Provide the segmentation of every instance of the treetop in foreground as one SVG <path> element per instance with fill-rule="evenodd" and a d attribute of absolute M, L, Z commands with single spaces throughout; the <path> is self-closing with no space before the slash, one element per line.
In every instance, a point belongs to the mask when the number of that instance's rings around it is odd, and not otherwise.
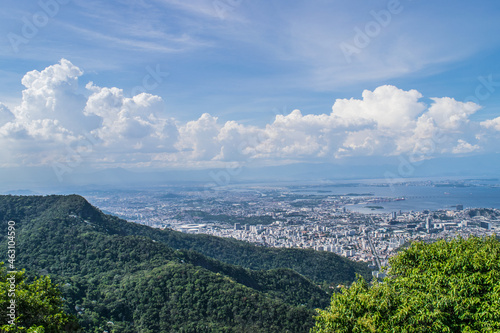
<path fill-rule="evenodd" d="M 315 325 L 311 332 L 315 333 L 336 332 L 500 332 L 500 243 L 495 236 L 486 238 L 472 237 L 465 239 L 441 240 L 434 243 L 415 242 L 390 260 L 390 267 L 383 282 L 374 281 L 371 285 L 361 278 L 350 287 L 342 289 L 342 293 L 332 295 L 331 306 L 326 310 L 320 310 Z"/>
<path fill-rule="evenodd" d="M 2 261 L 0 264 L 0 332 L 25 333 L 78 332 L 79 328 L 75 318 L 67 314 L 63 311 L 63 300 L 57 285 L 54 285 L 49 277 L 45 276 L 39 277 L 30 283 L 26 281 L 24 271 L 20 271 L 13 273 L 8 272 Z M 14 301 L 15 316 L 13 320 L 14 324 L 9 325 L 7 322 L 10 317 L 8 315 L 10 307 L 8 306 Z M 10 288 L 11 283 L 15 283 L 15 296 L 11 294 Z"/>

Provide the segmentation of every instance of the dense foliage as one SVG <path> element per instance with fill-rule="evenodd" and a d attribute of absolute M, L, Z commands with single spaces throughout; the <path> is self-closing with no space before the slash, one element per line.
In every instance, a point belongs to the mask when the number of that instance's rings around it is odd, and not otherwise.
<path fill-rule="evenodd" d="M 500 242 L 494 237 L 484 238 L 472 237 L 466 240 L 461 238 L 448 241 L 443 240 L 430 244 L 415 242 L 407 249 L 402 251 L 390 261 L 388 275 L 383 282 L 374 282 L 371 286 L 361 279 L 350 287 L 333 296 L 329 310 L 321 310 L 315 326 L 311 331 L 316 333 L 331 332 L 500 332 Z"/>
<path fill-rule="evenodd" d="M 316 258 L 323 258 L 312 251 L 275 252 L 245 243 L 229 241 L 213 237 L 184 238 L 185 235 L 171 231 L 163 231 L 127 222 L 100 212 L 81 197 L 75 195 L 34 197 L 0 196 L 0 228 L 5 229 L 8 220 L 16 220 L 17 246 L 17 266 L 26 268 L 28 277 L 47 273 L 60 285 L 65 301 L 64 310 L 77 316 L 80 324 L 86 332 L 138 332 L 307 332 L 314 324 L 314 308 L 328 305 L 329 295 L 309 279 L 286 267 L 313 265 Z M 246 253 L 260 263 L 257 268 L 270 268 L 266 270 L 254 270 L 222 262 L 193 251 L 197 246 L 209 248 L 215 246 L 211 251 Z M 337 269 L 352 268 L 347 260 L 335 265 L 336 256 L 327 256 L 319 262 L 326 265 L 330 260 Z M 6 253 L 6 233 L 0 233 L 0 253 Z M 169 241 L 186 242 L 185 246 L 169 247 Z"/>
<path fill-rule="evenodd" d="M 45 333 L 67 331 L 75 331 L 79 328 L 75 318 L 63 312 L 61 294 L 58 288 L 51 281 L 49 277 L 40 277 L 29 283 L 27 282 L 23 271 L 12 273 L 8 273 L 2 262 L 0 265 L 0 331 L 18 333 L 26 332 L 31 333 Z M 13 310 L 12 317 L 7 316 L 11 313 L 10 307 Z M 10 320 L 13 320 L 15 324 L 9 325 Z"/>
<path fill-rule="evenodd" d="M 270 269 L 284 267 L 289 268 L 317 282 L 325 282 L 333 285 L 348 284 L 356 279 L 356 273 L 368 279 L 371 275 L 371 271 L 366 264 L 352 261 L 330 252 L 320 252 L 309 249 L 271 248 L 260 247 L 244 242 L 205 235 L 189 235 L 173 231 L 169 231 L 160 236 L 165 243 L 174 248 L 190 249 L 204 254 L 210 257 L 232 264 L 256 270 L 263 269 Z"/>

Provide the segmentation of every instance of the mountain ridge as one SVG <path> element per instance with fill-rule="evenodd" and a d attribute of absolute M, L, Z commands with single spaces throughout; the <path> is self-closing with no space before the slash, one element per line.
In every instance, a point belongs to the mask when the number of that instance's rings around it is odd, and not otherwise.
<path fill-rule="evenodd" d="M 102 213 L 81 196 L 71 195 L 66 196 L 0 196 L 0 221 L 3 226 L 8 220 L 16 221 L 18 267 L 26 268 L 28 275 L 49 274 L 62 286 L 63 294 L 67 301 L 66 310 L 70 313 L 78 315 L 81 325 L 89 331 L 111 322 L 115 323 L 109 329 L 114 332 L 134 332 L 138 330 L 146 332 L 176 332 L 183 330 L 190 332 L 243 332 L 245 327 L 252 327 L 252 332 L 306 332 L 313 324 L 314 308 L 327 306 L 330 296 L 306 276 L 285 267 L 271 267 L 267 270 L 254 270 L 220 261 L 187 248 L 173 248 L 166 243 L 171 235 L 184 236 L 170 230 L 164 231 L 139 225 Z M 258 252 L 264 250 L 250 244 L 234 243 L 215 238 L 224 246 L 235 244 Z M 0 234 L 0 249 L 6 249 L 6 237 Z M 143 299 L 145 294 L 151 296 L 136 303 L 137 298 Z M 134 288 L 129 287 L 130 282 L 134 284 Z M 203 236 L 201 243 L 208 239 Z M 152 303 L 147 299 L 157 299 Z"/>

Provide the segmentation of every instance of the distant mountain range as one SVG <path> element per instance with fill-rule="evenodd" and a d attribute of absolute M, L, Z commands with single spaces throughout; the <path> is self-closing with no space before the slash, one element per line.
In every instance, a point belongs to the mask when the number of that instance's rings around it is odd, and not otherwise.
<path fill-rule="evenodd" d="M 366 264 L 353 262 L 332 253 L 293 249 L 274 249 L 258 247 L 244 242 L 204 235 L 189 235 L 170 230 L 164 231 L 128 222 L 102 212 L 91 205 L 82 196 L 17 196 L 0 196 L 0 229 L 7 230 L 7 221 L 16 221 L 16 267 L 26 269 L 28 277 L 47 273 L 59 284 L 66 301 L 65 311 L 76 315 L 86 332 L 107 330 L 111 332 L 307 332 L 314 322 L 314 308 L 328 306 L 330 285 L 353 282 L 357 273 L 369 279 L 371 273 Z M 0 253 L 7 253 L 7 232 L 0 232 Z"/>
<path fill-rule="evenodd" d="M 227 168 L 211 169 L 157 169 L 137 170 L 118 168 L 95 170 L 89 169 L 83 165 L 78 168 L 65 170 L 64 174 L 58 176 L 52 167 L 12 168 L 6 168 L 0 169 L 0 191 L 4 192 L 26 188 L 35 191 L 39 188 L 51 188 L 63 193 L 65 189 L 73 189 L 81 187 L 124 186 L 136 186 L 169 184 L 173 182 L 192 182 L 201 183 L 207 186 L 234 185 L 242 182 L 344 180 L 366 179 L 405 178 L 428 177 L 500 177 L 498 166 L 500 162 L 500 154 L 491 154 L 461 157 L 447 157 L 431 159 L 411 163 L 406 157 L 362 158 L 351 158 L 330 163 L 295 163 L 277 166 L 259 166 L 245 165 L 240 169 L 232 169 L 229 163 Z"/>

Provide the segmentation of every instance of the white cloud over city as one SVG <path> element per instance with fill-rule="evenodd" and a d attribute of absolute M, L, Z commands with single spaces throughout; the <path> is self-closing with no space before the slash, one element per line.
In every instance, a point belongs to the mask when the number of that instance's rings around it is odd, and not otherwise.
<path fill-rule="evenodd" d="M 207 167 L 230 162 L 258 162 L 275 164 L 312 161 L 329 162 L 354 156 L 378 156 L 411 155 L 416 159 L 426 159 L 438 156 L 495 152 L 496 146 L 494 142 L 500 135 L 500 117 L 479 122 L 473 120 L 473 115 L 481 111 L 481 106 L 471 102 L 464 103 L 451 97 L 424 96 L 416 90 L 406 91 L 391 85 L 380 86 L 372 91 L 364 90 L 360 98 L 332 99 L 333 107 L 322 114 L 307 114 L 307 110 L 294 110 L 288 114 L 278 115 L 266 125 L 258 126 L 231 120 L 222 122 L 217 115 L 200 111 L 198 118 L 183 122 L 176 119 L 176 113 L 183 110 L 169 110 L 164 100 L 158 96 L 146 93 L 128 96 L 118 87 L 101 87 L 94 83 L 82 81 L 83 70 L 68 60 L 63 60 L 42 70 L 28 72 L 23 79 L 22 101 L 11 109 L 0 103 L 0 134 L 1 166 L 31 165 L 36 166 L 67 162 L 68 156 L 78 155 L 95 168 L 115 166 L 126 167 Z"/>

